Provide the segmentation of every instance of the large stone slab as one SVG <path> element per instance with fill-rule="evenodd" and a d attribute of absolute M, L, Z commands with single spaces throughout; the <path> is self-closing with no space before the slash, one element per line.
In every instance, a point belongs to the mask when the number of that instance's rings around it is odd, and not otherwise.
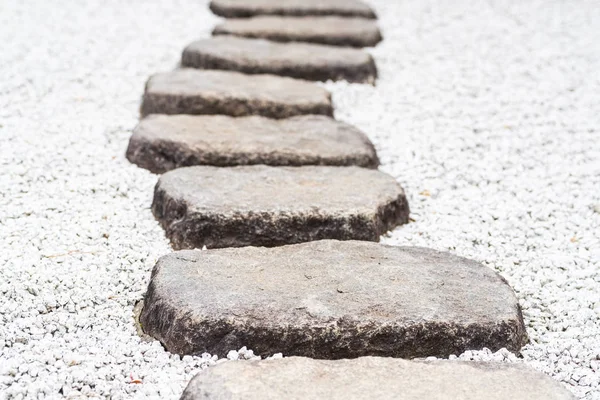
<path fill-rule="evenodd" d="M 251 18 L 228 19 L 214 28 L 213 35 L 230 35 L 242 37 L 266 39 L 281 42 L 287 42 L 300 41 L 339 46 L 366 47 L 374 46 L 382 40 L 382 36 L 375 20 L 360 18 L 351 18 L 331 16 L 297 17 L 263 16 L 258 16 Z"/>
<path fill-rule="evenodd" d="M 364 133 L 352 126 L 325 116 L 310 115 L 278 120 L 255 116 L 237 118 L 218 115 L 199 116 L 183 115 L 151 115 L 141 121 L 135 129 L 129 143 L 127 158 L 132 162 L 155 173 L 163 173 L 169 170 L 185 166 L 200 165 L 227 166 L 262 164 L 278 166 L 331 165 L 343 166 L 354 165 L 375 169 L 378 165 L 377 155 L 372 144 Z"/>
<path fill-rule="evenodd" d="M 170 352 L 181 354 L 198 354 L 204 352 L 225 356 L 229 350 L 247 346 L 263 357 L 278 353 L 326 359 L 353 358 L 368 355 L 407 358 L 459 354 L 469 349 L 508 349 L 517 352 L 526 341 L 525 327 L 515 294 L 503 278 L 490 269 L 474 261 L 424 248 L 394 247 L 360 241 L 319 241 L 273 248 L 246 247 L 204 251 L 181 251 L 162 257 L 154 268 L 140 319 L 145 332 L 161 341 Z"/>
<path fill-rule="evenodd" d="M 153 75 L 147 82 L 141 109 L 142 116 L 153 114 L 221 114 L 235 116 L 260 115 L 272 118 L 283 118 L 306 114 L 319 114 L 333 116 L 330 92 L 314 84 L 306 81 L 270 75 L 247 75 L 230 71 L 199 70 L 186 68 L 170 72 Z"/>
<path fill-rule="evenodd" d="M 378 241 L 381 234 L 408 221 L 409 209 L 403 189 L 393 178 L 379 171 L 353 167 L 312 166 L 294 167 L 274 167 L 257 165 L 251 166 L 222 168 L 203 166 L 179 168 L 162 175 L 155 188 L 152 210 L 176 249 L 209 247 L 274 246 L 322 239 L 361 240 Z"/>
<path fill-rule="evenodd" d="M 308 399 L 353 400 L 369 398 L 383 400 L 558 400 L 575 400 L 574 396 L 553 379 L 524 365 L 516 364 L 481 362 L 435 361 L 411 361 L 389 358 L 367 357 L 351 360 L 316 360 L 300 357 L 292 357 L 277 360 L 225 362 L 199 373 L 190 381 L 180 400 L 230 399 L 259 400 L 271 399 L 302 400 Z"/>
<path fill-rule="evenodd" d="M 212 0 L 210 4 L 210 9 L 216 14 L 227 18 L 248 17 L 259 15 L 287 15 L 294 16 L 317 15 L 332 15 L 356 17 L 371 18 L 376 18 L 374 11 L 364 2 L 360 0 L 248 0 Z"/>
<path fill-rule="evenodd" d="M 350 82 L 373 83 L 377 76 L 377 72 L 374 61 L 370 54 L 363 50 L 350 48 L 306 43 L 280 43 L 262 39 L 253 39 L 230 36 L 218 36 L 193 42 L 183 50 L 181 65 L 185 67 L 220 70 L 231 70 L 251 74 L 270 74 L 317 81 L 338 80 L 346 80 Z"/>

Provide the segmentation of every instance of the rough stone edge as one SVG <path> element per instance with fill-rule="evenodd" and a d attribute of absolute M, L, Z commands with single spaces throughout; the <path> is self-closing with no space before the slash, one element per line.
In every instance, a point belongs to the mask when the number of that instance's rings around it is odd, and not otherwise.
<path fill-rule="evenodd" d="M 350 66 L 338 66 L 333 69 L 305 65 L 301 68 L 294 68 L 294 66 L 289 66 L 273 68 L 269 68 L 265 66 L 251 65 L 244 65 L 215 55 L 203 53 L 190 49 L 193 43 L 183 50 L 181 61 L 183 67 L 200 69 L 233 71 L 251 75 L 258 74 L 268 74 L 312 81 L 320 81 L 325 82 L 329 80 L 335 81 L 344 80 L 353 83 L 363 83 L 374 84 L 378 76 L 377 68 L 372 56 L 365 52 L 367 56 L 367 62 L 362 64 Z"/>
<path fill-rule="evenodd" d="M 368 6 L 369 10 L 364 12 L 348 10 L 339 10 L 332 12 L 329 10 L 319 10 L 307 11 L 299 9 L 279 10 L 274 10 L 274 12 L 265 12 L 257 11 L 244 7 L 223 7 L 213 1 L 211 1 L 208 8 L 216 15 L 227 18 L 246 18 L 261 15 L 297 16 L 329 16 L 352 17 L 360 17 L 368 19 L 377 19 L 377 16 L 373 8 Z"/>
<path fill-rule="evenodd" d="M 344 240 L 359 240 L 379 242 L 381 235 L 396 227 L 409 222 L 410 209 L 404 190 L 394 199 L 380 206 L 376 211 L 372 220 L 361 216 L 356 216 L 350 223 L 352 230 L 343 229 L 347 222 L 346 218 L 340 220 L 329 217 L 319 219 L 317 215 L 318 226 L 326 228 L 327 232 L 321 232 L 309 231 L 303 238 L 291 241 L 287 238 L 282 238 L 281 232 L 272 234 L 273 238 L 266 237 L 257 240 L 256 235 L 247 234 L 248 238 L 239 240 L 243 236 L 238 233 L 234 235 L 238 240 L 211 240 L 215 236 L 233 237 L 226 232 L 244 232 L 243 228 L 249 226 L 259 226 L 261 231 L 269 233 L 270 229 L 277 220 L 284 227 L 279 231 L 297 233 L 297 227 L 306 224 L 306 217 L 300 215 L 286 216 L 268 220 L 258 213 L 240 220 L 236 220 L 227 226 L 222 221 L 227 218 L 222 215 L 215 215 L 208 217 L 199 216 L 189 222 L 186 204 L 180 200 L 170 197 L 160 188 L 160 178 L 155 187 L 151 209 L 155 217 L 163 228 L 172 245 L 175 250 L 199 248 L 206 246 L 210 248 L 257 246 L 272 247 L 325 239 Z M 194 233 L 185 237 L 178 233 L 182 231 Z M 333 230 L 327 229 L 334 225 Z"/>
<path fill-rule="evenodd" d="M 139 336 L 143 342 L 152 342 L 156 340 L 155 338 L 145 333 L 140 319 L 143 312 L 144 306 L 144 299 L 138 301 L 134 304 L 133 313 L 134 327 L 138 336 Z"/>

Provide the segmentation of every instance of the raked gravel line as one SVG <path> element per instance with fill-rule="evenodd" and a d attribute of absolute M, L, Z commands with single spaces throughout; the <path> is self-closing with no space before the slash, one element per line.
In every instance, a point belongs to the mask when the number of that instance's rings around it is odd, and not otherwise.
<path fill-rule="evenodd" d="M 557 378 L 581 398 L 600 399 L 600 106 L 600 26 L 600 3 L 594 0 L 568 1 L 403 1 L 373 0 L 385 39 L 373 52 L 380 74 L 378 85 L 325 84 L 333 91 L 337 117 L 363 129 L 375 142 L 385 171 L 397 177 L 406 190 L 415 222 L 398 228 L 384 243 L 428 246 L 478 260 L 499 271 L 515 289 L 523 307 L 531 343 L 523 349 L 524 362 Z M 133 304 L 142 297 L 156 259 L 170 250 L 163 232 L 149 210 L 156 176 L 127 162 L 124 155 L 147 76 L 174 68 L 186 43 L 208 35 L 217 21 L 202 0 L 140 1 L 75 1 L 7 0 L 0 7 L 0 205 L 0 398 L 47 397 L 177 398 L 190 378 L 208 361 L 199 358 L 170 356 L 156 343 L 141 343 L 132 324 Z M 474 352 L 462 356 L 468 358 L 516 360 L 507 353 Z"/>

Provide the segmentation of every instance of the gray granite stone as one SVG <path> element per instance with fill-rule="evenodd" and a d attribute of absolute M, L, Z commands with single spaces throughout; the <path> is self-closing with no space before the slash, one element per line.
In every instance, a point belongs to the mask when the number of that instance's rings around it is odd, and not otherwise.
<path fill-rule="evenodd" d="M 343 47 L 306 43 L 280 43 L 262 39 L 253 39 L 230 36 L 218 36 L 194 42 L 184 49 L 181 64 L 185 67 L 219 70 L 230 70 L 250 74 L 270 74 L 317 81 L 338 80 L 346 80 L 350 82 L 369 83 L 374 83 L 377 76 L 377 72 L 374 61 L 370 54 L 363 50 Z"/>
<path fill-rule="evenodd" d="M 271 75 L 247 75 L 231 71 L 200 70 L 188 68 L 153 75 L 147 82 L 141 109 L 142 117 L 151 114 L 221 114 L 235 116 L 258 115 L 273 118 L 283 118 L 306 114 L 319 114 L 332 116 L 333 112 L 330 95 L 328 91 L 310 82 Z"/>
<path fill-rule="evenodd" d="M 289 15 L 293 16 L 316 15 L 332 15 L 371 18 L 376 18 L 374 11 L 364 2 L 360 0 L 287 0 L 283 1 L 279 0 L 212 0 L 210 4 L 210 9 L 216 14 L 227 18 L 246 17 L 261 15 Z"/>
<path fill-rule="evenodd" d="M 181 251 L 162 257 L 154 268 L 141 317 L 145 332 L 161 341 L 171 353 L 198 354 L 205 352 L 225 356 L 229 350 L 247 346 L 263 357 L 278 353 L 324 359 L 352 358 L 369 355 L 407 358 L 459 354 L 469 349 L 507 349 L 517 352 L 526 341 L 526 332 L 516 296 L 505 280 L 491 269 L 471 260 L 424 248 L 386 246 L 371 242 L 327 240 L 273 248 L 246 247 L 200 251 Z"/>
<path fill-rule="evenodd" d="M 275 167 L 256 165 L 250 166 L 221 168 L 204 166 L 186 167 L 173 170 L 163 174 L 156 185 L 152 210 L 164 228 L 174 248 L 179 249 L 184 248 L 258 246 L 274 246 L 322 239 L 361 240 L 378 241 L 380 235 L 400 224 L 408 222 L 409 209 L 404 191 L 394 178 L 379 171 L 355 167 L 312 166 L 294 167 Z"/>
<path fill-rule="evenodd" d="M 239 400 L 302 400 L 307 399 L 356 400 L 368 398 L 384 400 L 575 400 L 574 396 L 553 379 L 524 365 L 500 363 L 445 361 L 411 361 L 388 358 L 367 357 L 351 360 L 315 360 L 299 357 L 292 357 L 276 360 L 226 362 L 199 373 L 190 381 L 180 400 L 220 399 Z"/>
<path fill-rule="evenodd" d="M 291 17 L 269 16 L 259 16 L 250 18 L 229 19 L 216 26 L 212 35 L 229 35 L 242 37 L 266 39 L 281 42 L 309 42 L 336 46 L 369 47 L 374 46 L 382 40 L 382 36 L 375 20 L 360 18 L 351 18 L 331 16 Z"/>
<path fill-rule="evenodd" d="M 134 130 L 127 151 L 127 158 L 132 162 L 155 173 L 163 173 L 169 170 L 185 166 L 201 165 L 228 166 L 263 164 L 277 166 L 328 165 L 346 166 L 353 165 L 375 169 L 378 165 L 377 155 L 372 144 L 364 133 L 352 126 L 325 116 L 310 115 L 278 120 L 255 116 L 237 118 L 219 115 L 198 116 L 184 115 L 159 115 L 155 114 L 143 119 Z"/>

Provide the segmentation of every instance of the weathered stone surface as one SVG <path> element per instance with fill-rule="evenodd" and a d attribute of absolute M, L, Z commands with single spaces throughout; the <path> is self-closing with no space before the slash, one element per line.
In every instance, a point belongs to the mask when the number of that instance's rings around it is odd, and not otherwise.
<path fill-rule="evenodd" d="M 251 18 L 228 19 L 214 28 L 213 35 L 230 35 L 242 37 L 267 39 L 279 42 L 289 42 L 300 41 L 339 46 L 366 47 L 374 46 L 382 40 L 382 36 L 375 20 L 360 18 L 351 18 L 331 16 L 293 17 L 267 16 L 258 16 Z"/>
<path fill-rule="evenodd" d="M 371 18 L 376 18 L 374 11 L 365 3 L 360 0 L 287 0 L 283 1 L 279 0 L 212 0 L 210 4 L 210 9 L 216 14 L 227 18 L 248 17 L 259 15 L 281 15 L 294 16 L 317 15 L 332 15 L 356 17 Z"/>
<path fill-rule="evenodd" d="M 262 164 L 278 166 L 331 165 L 343 166 L 354 165 L 370 168 L 377 168 L 378 161 L 374 147 L 364 133 L 352 126 L 325 116 L 310 115 L 278 120 L 255 116 L 237 118 L 219 115 L 200 116 L 182 115 L 151 115 L 141 121 L 134 131 L 127 150 L 127 158 L 132 162 L 155 173 L 162 173 L 179 167 L 197 165 L 229 166 Z"/>
<path fill-rule="evenodd" d="M 292 357 L 277 360 L 226 362 L 199 373 L 190 381 L 180 400 L 228 399 L 261 400 L 272 399 L 301 400 L 308 399 L 353 400 L 369 398 L 381 400 L 570 400 L 576 399 L 571 393 L 551 378 L 524 365 L 500 363 L 444 361 L 409 361 L 400 359 L 368 357 L 351 360 L 315 360 L 299 357 Z"/>
<path fill-rule="evenodd" d="M 221 114 L 235 116 L 260 115 L 272 118 L 284 118 L 305 114 L 320 114 L 332 116 L 333 112 L 330 95 L 328 91 L 310 82 L 271 75 L 247 75 L 230 71 L 200 70 L 185 68 L 152 76 L 147 82 L 141 109 L 142 116 L 153 114 Z"/>
<path fill-rule="evenodd" d="M 312 166 L 294 167 L 274 167 L 257 165 L 225 168 L 202 166 L 179 168 L 162 175 L 155 188 L 152 210 L 176 249 L 209 247 L 274 246 L 322 239 L 359 240 L 379 241 L 380 235 L 400 224 L 408 222 L 409 209 L 403 189 L 393 178 L 379 171 L 353 167 Z"/>
<path fill-rule="evenodd" d="M 181 354 L 197 354 L 207 352 L 224 356 L 228 350 L 247 346 L 263 356 L 279 353 L 329 359 L 352 358 L 368 355 L 406 358 L 460 354 L 468 349 L 501 348 L 518 351 L 527 339 L 520 309 L 514 293 L 505 280 L 492 270 L 476 262 L 425 248 L 395 247 L 360 241 L 318 241 L 296 245 L 272 248 L 249 247 L 202 251 L 181 251 L 162 257 L 154 268 L 141 318 L 145 332 L 161 341 L 170 352 Z"/>
<path fill-rule="evenodd" d="M 370 54 L 363 50 L 350 48 L 307 43 L 280 43 L 262 39 L 253 39 L 230 36 L 218 36 L 194 42 L 184 49 L 181 64 L 185 67 L 220 70 L 231 70 L 251 74 L 270 74 L 317 81 L 338 80 L 346 80 L 350 82 L 373 83 L 377 76 L 377 72 L 374 61 Z"/>

